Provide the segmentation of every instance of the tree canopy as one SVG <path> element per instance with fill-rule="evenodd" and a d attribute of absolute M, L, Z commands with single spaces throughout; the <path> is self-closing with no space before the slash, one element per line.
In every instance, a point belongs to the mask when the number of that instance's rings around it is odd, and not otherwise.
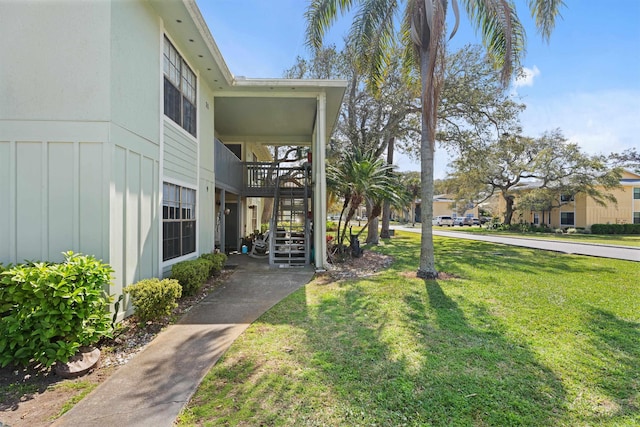
<path fill-rule="evenodd" d="M 454 14 L 455 22 L 450 37 L 457 32 L 459 16 L 458 0 L 408 0 L 404 3 L 393 0 L 312 0 L 307 10 L 307 44 L 316 49 L 321 46 L 325 32 L 340 14 L 358 7 L 350 30 L 349 42 L 361 68 L 369 78 L 368 83 L 373 86 L 380 82 L 392 48 L 396 45 L 395 41 L 400 39 L 404 52 L 406 75 L 419 74 L 421 113 L 420 151 L 422 200 L 433 200 L 433 170 L 437 113 L 443 80 L 446 20 L 449 4 Z M 525 34 L 512 2 L 503 0 L 467 0 L 462 2 L 473 25 L 479 32 L 494 64 L 501 70 L 501 80 L 506 85 L 510 80 L 514 69 L 518 69 L 525 45 Z M 431 279 L 437 278 L 431 224 L 433 212 L 432 203 L 427 203 L 423 213 L 420 264 L 417 273 L 420 278 Z M 563 0 L 528 0 L 530 11 L 542 36 L 548 39 Z"/>
<path fill-rule="evenodd" d="M 607 190 L 620 186 L 621 168 L 611 168 L 604 156 L 590 156 L 581 151 L 577 144 L 568 142 L 559 129 L 546 133 L 538 138 L 533 138 L 517 135 L 504 134 L 494 142 L 483 146 L 469 146 L 451 165 L 453 170 L 449 177 L 451 184 L 457 188 L 457 199 L 468 202 L 481 203 L 498 193 L 505 201 L 504 224 L 511 224 L 515 204 L 515 190 L 527 188 L 526 196 L 518 203 L 543 210 L 550 209 L 554 200 L 562 194 L 571 194 L 584 193 L 600 204 L 615 200 Z"/>

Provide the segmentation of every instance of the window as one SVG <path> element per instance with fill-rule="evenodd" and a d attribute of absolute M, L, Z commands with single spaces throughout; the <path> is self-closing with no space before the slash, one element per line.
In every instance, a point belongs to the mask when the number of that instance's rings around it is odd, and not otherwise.
<path fill-rule="evenodd" d="M 634 212 L 633 215 L 633 223 L 636 224 L 640 224 L 640 212 Z"/>
<path fill-rule="evenodd" d="M 179 257 L 196 251 L 196 218 L 195 214 L 196 192 L 195 190 L 168 183 L 163 183 L 163 261 Z"/>
<path fill-rule="evenodd" d="M 574 225 L 574 212 L 561 212 L 560 224 L 563 225 Z"/>
<path fill-rule="evenodd" d="M 638 200 L 640 200 L 640 187 L 635 187 L 637 188 L 633 188 L 633 199 Z"/>
<path fill-rule="evenodd" d="M 165 36 L 164 45 L 164 112 L 166 116 L 170 118 L 192 135 L 196 137 L 196 76 L 176 50 L 176 49 Z"/>
<path fill-rule="evenodd" d="M 536 226 L 537 225 L 540 223 L 539 213 L 534 213 L 533 216 L 533 222 Z"/>
<path fill-rule="evenodd" d="M 564 194 L 560 196 L 560 198 L 561 202 L 565 203 L 567 202 L 574 201 L 574 196 L 569 194 Z"/>

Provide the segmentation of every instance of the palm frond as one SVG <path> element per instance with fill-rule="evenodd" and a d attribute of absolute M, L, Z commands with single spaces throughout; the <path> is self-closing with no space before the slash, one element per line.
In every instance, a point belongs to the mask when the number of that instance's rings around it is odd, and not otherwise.
<path fill-rule="evenodd" d="M 321 47 L 326 30 L 335 22 L 338 17 L 338 13 L 343 14 L 350 10 L 355 0 L 311 0 L 309 5 L 305 13 L 305 18 L 308 24 L 307 25 L 305 41 L 306 45 L 313 49 L 317 49 Z"/>
<path fill-rule="evenodd" d="M 454 27 L 451 32 L 449 38 L 449 40 L 453 38 L 453 37 L 457 32 L 459 26 L 460 20 L 460 14 L 458 5 L 457 0 L 453 0 L 451 1 L 452 9 L 454 14 L 455 22 Z"/>
<path fill-rule="evenodd" d="M 560 8 L 565 6 L 563 0 L 529 0 L 528 2 L 532 17 L 534 18 L 538 29 L 544 40 L 549 40 L 551 33 L 555 26 L 556 22 L 556 18 L 561 17 Z"/>
<path fill-rule="evenodd" d="M 349 38 L 354 44 L 356 54 L 360 59 L 370 77 L 369 86 L 373 89 L 379 86 L 383 78 L 383 71 L 389 61 L 389 47 L 394 44 L 395 36 L 395 18 L 398 8 L 398 2 L 394 0 L 362 0 L 350 31 Z"/>
<path fill-rule="evenodd" d="M 521 58 L 524 54 L 526 37 L 524 29 L 517 15 L 515 7 L 511 0 L 466 0 L 466 9 L 470 19 L 475 28 L 480 31 L 483 42 L 496 68 L 500 70 L 502 83 L 506 86 L 510 82 L 514 69 L 519 68 Z"/>

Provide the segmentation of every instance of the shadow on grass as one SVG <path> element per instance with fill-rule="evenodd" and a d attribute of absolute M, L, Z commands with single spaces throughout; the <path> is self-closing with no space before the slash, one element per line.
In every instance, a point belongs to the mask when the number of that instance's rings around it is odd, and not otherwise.
<path fill-rule="evenodd" d="M 617 422 L 622 423 L 632 421 L 640 424 L 640 323 L 629 321 L 622 319 L 607 311 L 599 309 L 593 309 L 588 324 L 591 330 L 593 344 L 598 352 L 600 367 L 593 370 L 599 373 L 596 384 L 601 393 L 606 396 L 607 400 L 599 403 L 598 414 L 593 417 L 592 422 Z"/>
<path fill-rule="evenodd" d="M 442 291 L 438 283 L 413 281 L 412 290 L 399 293 L 396 299 L 385 301 L 371 295 L 377 287 L 385 284 L 374 279 L 366 283 L 348 282 L 325 294 L 318 303 L 308 306 L 304 290 L 297 292 L 264 316 L 248 338 L 264 353 L 256 357 L 231 353 L 228 366 L 214 367 L 215 380 L 205 384 L 218 397 L 210 402 L 220 408 L 216 424 L 235 424 L 238 419 L 268 425 L 513 425 L 543 426 L 554 425 L 563 412 L 564 392 L 559 380 L 547 369 L 536 361 L 534 355 L 525 347 L 509 340 L 499 331 L 498 321 L 485 312 L 479 314 L 488 327 L 481 329 L 470 326 L 458 305 Z M 299 338 L 287 336 L 259 342 L 265 335 L 289 328 L 300 334 Z M 191 407 L 208 405 L 203 396 Z M 286 326 L 282 321 L 285 312 L 287 317 Z M 283 346 L 288 354 L 283 358 Z"/>
<path fill-rule="evenodd" d="M 484 306 L 461 299 L 452 300 L 438 281 L 403 280 L 395 273 L 416 270 L 420 251 L 415 239 L 395 238 L 388 244 L 397 258 L 388 273 L 365 280 L 318 286 L 312 294 L 305 289 L 296 292 L 265 314 L 241 339 L 251 343 L 230 350 L 223 363 L 216 366 L 191 405 L 194 420 L 185 419 L 185 424 L 197 424 L 215 415 L 215 424 L 300 425 L 507 425 L 547 426 L 561 424 L 567 414 L 566 393 L 560 380 L 549 368 L 541 364 L 528 346 L 507 336 L 505 325 Z M 553 273 L 565 271 L 588 272 L 590 267 L 572 263 L 572 257 L 478 242 L 459 244 L 453 239 L 438 239 L 436 245 L 438 269 L 464 277 L 472 274 L 472 269 L 508 269 L 534 273 L 543 269 Z M 638 365 L 629 364 L 629 372 Z"/>
<path fill-rule="evenodd" d="M 426 293 L 419 290 L 405 297 L 409 325 L 416 332 L 425 335 L 424 350 L 436 363 L 424 366 L 418 381 L 431 386 L 426 387 L 425 396 L 432 408 L 438 408 L 438 424 L 455 424 L 461 419 L 469 424 L 492 425 L 555 425 L 564 412 L 565 392 L 560 381 L 551 370 L 538 362 L 533 353 L 524 345 L 504 337 L 502 325 L 482 307 L 476 306 L 466 315 L 475 317 L 473 323 L 482 326 L 470 326 L 463 311 L 443 290 L 437 281 L 424 281 Z"/>

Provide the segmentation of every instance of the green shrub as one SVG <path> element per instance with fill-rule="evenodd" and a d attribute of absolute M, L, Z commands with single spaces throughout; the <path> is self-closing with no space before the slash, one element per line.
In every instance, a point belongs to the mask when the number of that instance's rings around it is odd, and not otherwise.
<path fill-rule="evenodd" d="M 227 260 L 227 255 L 223 253 L 205 253 L 207 254 L 202 254 L 200 258 L 208 260 L 213 264 L 210 271 L 209 276 L 213 276 L 219 274 L 222 270 Z"/>
<path fill-rule="evenodd" d="M 160 280 L 157 278 L 145 279 L 124 288 L 124 292 L 128 293 L 131 297 L 135 308 L 135 314 L 141 322 L 153 321 L 170 314 L 172 310 L 178 306 L 176 300 L 181 297 L 182 292 L 182 288 L 177 280 L 171 279 Z"/>
<path fill-rule="evenodd" d="M 202 286 L 208 278 L 212 267 L 212 262 L 203 258 L 198 258 L 198 259 L 179 262 L 172 266 L 171 278 L 177 280 L 180 284 L 182 288 L 182 296 L 194 295 Z"/>
<path fill-rule="evenodd" d="M 640 224 L 593 224 L 591 227 L 591 233 L 594 234 L 640 234 Z"/>
<path fill-rule="evenodd" d="M 66 362 L 80 347 L 95 344 L 104 336 L 109 336 L 112 332 L 109 308 L 110 299 L 104 289 L 111 283 L 112 268 L 91 256 L 66 252 L 64 262 L 58 264 L 34 262 L 11 267 L 0 273 L 0 367 L 10 364 L 27 365 L 34 362 L 49 366 L 57 361 Z"/>

